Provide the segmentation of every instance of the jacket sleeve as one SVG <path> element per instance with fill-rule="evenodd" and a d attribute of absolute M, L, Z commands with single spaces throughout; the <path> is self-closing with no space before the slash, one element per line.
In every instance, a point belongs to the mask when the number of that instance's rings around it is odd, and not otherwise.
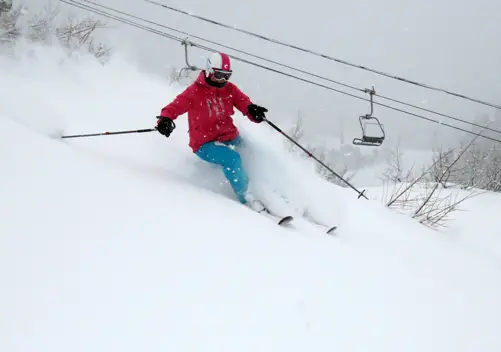
<path fill-rule="evenodd" d="M 187 112 L 191 107 L 194 94 L 192 85 L 181 93 L 170 103 L 161 110 L 160 116 L 169 118 L 175 120 L 179 116 Z"/>
<path fill-rule="evenodd" d="M 255 122 L 251 116 L 248 112 L 248 105 L 252 104 L 252 102 L 249 97 L 242 92 L 237 86 L 233 85 L 233 103 L 234 105 L 244 116 L 248 117 L 251 121 Z"/>

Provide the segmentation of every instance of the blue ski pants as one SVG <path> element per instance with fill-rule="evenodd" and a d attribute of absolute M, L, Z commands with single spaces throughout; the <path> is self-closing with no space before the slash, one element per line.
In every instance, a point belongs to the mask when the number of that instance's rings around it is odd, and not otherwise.
<path fill-rule="evenodd" d="M 249 180 L 246 172 L 242 165 L 241 155 L 233 148 L 241 144 L 241 138 L 238 137 L 230 141 L 224 142 L 210 142 L 203 144 L 195 154 L 203 160 L 215 164 L 220 165 L 225 176 L 239 200 L 242 204 L 246 204 L 245 195 L 247 191 Z"/>

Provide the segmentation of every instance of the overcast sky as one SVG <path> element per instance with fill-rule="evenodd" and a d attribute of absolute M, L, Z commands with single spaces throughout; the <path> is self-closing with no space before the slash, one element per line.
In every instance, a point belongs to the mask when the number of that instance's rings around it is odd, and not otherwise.
<path fill-rule="evenodd" d="M 299 2 L 268 0 L 239 1 L 233 0 L 209 0 L 179 1 L 155 0 L 192 13 L 351 62 L 491 102 L 501 105 L 501 0 L 359 0 L 355 1 L 313 0 Z M 169 26 L 364 89 L 375 85 L 377 93 L 469 120 L 480 114 L 494 114 L 494 109 L 414 86 L 293 50 L 173 12 L 140 0 L 92 0 L 99 3 Z M 335 133 L 342 120 L 349 137 L 357 132 L 359 115 L 368 112 L 368 104 L 352 98 L 235 61 L 233 81 L 257 103 L 269 108 L 269 118 L 281 121 L 292 121 L 299 109 L 304 112 L 310 133 Z M 106 36 L 119 51 L 133 59 L 144 69 L 167 76 L 170 65 L 181 66 L 184 60 L 183 51 L 179 43 L 126 25 L 108 22 L 117 28 L 107 31 Z M 399 136 L 410 145 L 430 143 L 434 125 L 407 115 L 376 106 L 375 113 L 385 124 L 388 141 L 395 142 Z M 452 137 L 451 129 L 439 128 L 438 132 L 443 138 Z M 46 0 L 26 0 L 29 5 L 40 6 Z M 194 59 L 209 53 L 194 49 L 192 55 Z M 69 5 L 61 4 L 61 8 L 76 13 Z M 355 94 L 360 93 L 333 85 L 333 87 Z M 441 119 L 445 122 L 468 128 L 463 124 Z M 197 43 L 220 49 L 213 45 L 193 39 Z M 440 117 L 422 113 L 435 119 Z"/>

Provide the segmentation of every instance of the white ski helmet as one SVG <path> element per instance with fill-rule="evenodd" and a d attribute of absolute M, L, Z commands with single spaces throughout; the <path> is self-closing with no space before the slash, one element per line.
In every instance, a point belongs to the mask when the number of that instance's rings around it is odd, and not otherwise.
<path fill-rule="evenodd" d="M 206 65 L 206 76 L 214 75 L 216 79 L 221 79 L 228 80 L 232 74 L 231 65 L 230 59 L 228 55 L 221 52 L 216 52 L 207 58 Z"/>
<path fill-rule="evenodd" d="M 207 69 L 212 72 L 212 69 L 216 69 L 224 71 L 228 71 L 231 72 L 231 64 L 230 59 L 228 55 L 220 52 L 216 52 L 209 56 L 207 60 Z"/>

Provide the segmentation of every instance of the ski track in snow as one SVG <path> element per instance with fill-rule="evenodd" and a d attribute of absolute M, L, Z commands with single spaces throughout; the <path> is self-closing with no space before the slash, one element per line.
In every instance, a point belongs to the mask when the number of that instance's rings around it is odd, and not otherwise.
<path fill-rule="evenodd" d="M 90 133 L 111 130 L 151 128 L 160 109 L 180 91 L 116 58 L 104 68 L 85 56 L 72 63 L 57 49 L 33 47 L 30 55 L 21 55 L 16 61 L 0 56 L 1 93 L 0 114 L 0 278 L 0 350 L 21 352 L 114 351 L 450 351 L 501 351 L 501 275 L 501 251 L 487 249 L 499 247 L 498 231 L 483 207 L 499 206 L 498 195 L 489 195 L 489 202 L 469 203 L 473 214 L 454 224 L 456 232 L 444 234 L 425 228 L 409 218 L 382 207 L 378 202 L 357 200 L 355 192 L 326 183 L 315 175 L 313 164 L 286 153 L 283 138 L 264 125 L 249 124 L 241 115 L 235 117 L 247 144 L 243 154 L 257 192 L 280 213 L 307 210 L 322 221 L 341 225 L 336 236 L 327 236 L 310 224 L 299 221 L 296 228 L 282 228 L 237 203 L 218 169 L 197 159 L 188 147 L 186 116 L 182 116 L 169 140 L 156 133 L 63 140 L 47 137 L 63 130 L 67 133 Z M 473 241 L 484 224 L 490 231 Z M 279 195 L 287 196 L 291 204 L 284 204 Z"/>

